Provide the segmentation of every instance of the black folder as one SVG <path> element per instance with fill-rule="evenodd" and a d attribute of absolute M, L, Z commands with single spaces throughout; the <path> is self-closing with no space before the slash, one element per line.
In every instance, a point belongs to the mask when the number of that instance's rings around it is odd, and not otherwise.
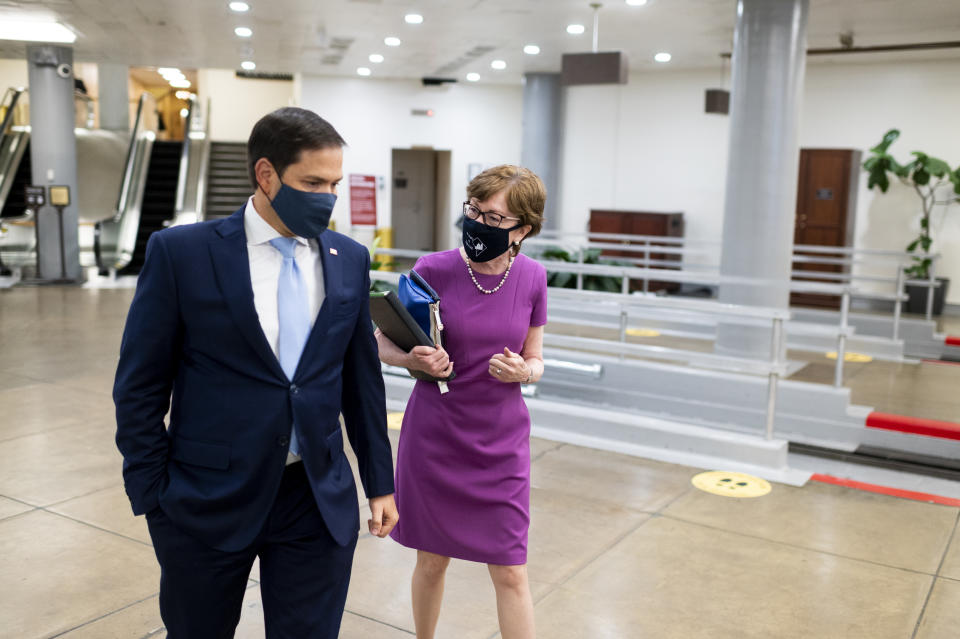
<path fill-rule="evenodd" d="M 400 301 L 397 295 L 392 291 L 370 293 L 370 307 L 371 317 L 380 330 L 404 352 L 408 352 L 417 346 L 425 346 L 434 347 L 435 345 Z"/>
<path fill-rule="evenodd" d="M 404 352 L 410 352 L 415 346 L 424 346 L 435 347 L 435 345 L 422 329 L 393 291 L 370 292 L 370 311 L 372 319 L 379 329 Z M 407 369 L 414 378 L 427 381 L 451 381 L 455 376 L 454 372 L 447 378 L 436 378 L 422 371 Z"/>

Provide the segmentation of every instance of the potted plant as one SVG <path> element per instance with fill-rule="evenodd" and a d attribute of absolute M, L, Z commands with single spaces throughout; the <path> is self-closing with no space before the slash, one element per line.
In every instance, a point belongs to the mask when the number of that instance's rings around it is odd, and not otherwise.
<path fill-rule="evenodd" d="M 913 253 L 919 250 L 921 254 L 913 256 L 913 265 L 905 269 L 906 276 L 916 280 L 929 280 L 932 261 L 930 254 L 933 241 L 931 234 L 931 214 L 936 206 L 947 206 L 960 200 L 960 166 L 953 170 L 945 161 L 918 151 L 913 151 L 914 160 L 907 164 L 900 164 L 887 151 L 900 134 L 899 130 L 891 129 L 883 137 L 882 142 L 870 149 L 871 155 L 862 165 L 869 174 L 868 188 L 879 187 L 885 194 L 890 186 L 891 175 L 906 186 L 912 188 L 921 200 L 922 212 L 919 235 L 906 246 L 907 252 Z M 907 312 L 925 313 L 929 287 L 919 284 L 907 284 L 909 298 Z M 934 290 L 934 315 L 942 312 L 950 279 L 937 277 L 940 286 Z M 952 182 L 953 192 L 947 199 L 943 199 L 942 188 Z"/>

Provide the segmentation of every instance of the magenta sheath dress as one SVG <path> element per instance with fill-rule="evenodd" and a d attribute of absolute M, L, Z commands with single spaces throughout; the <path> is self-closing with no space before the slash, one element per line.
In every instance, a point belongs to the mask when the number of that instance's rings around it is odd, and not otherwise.
<path fill-rule="evenodd" d="M 519 254 L 505 283 L 497 292 L 486 296 L 475 287 L 458 249 L 428 255 L 418 260 L 414 268 L 436 290 L 441 299 L 440 310 L 444 328 L 444 346 L 454 364 L 456 378 L 449 383 L 449 392 L 441 396 L 437 383 L 418 381 L 407 404 L 399 440 L 395 495 L 400 517 L 390 536 L 404 546 L 454 558 L 499 565 L 526 564 L 529 522 L 530 480 L 530 418 L 518 383 L 501 383 L 488 373 L 489 358 L 507 348 L 520 355 L 529 328 L 546 324 L 546 272 L 538 262 Z M 503 276 L 475 273 L 478 281 L 487 291 L 495 288 Z"/>

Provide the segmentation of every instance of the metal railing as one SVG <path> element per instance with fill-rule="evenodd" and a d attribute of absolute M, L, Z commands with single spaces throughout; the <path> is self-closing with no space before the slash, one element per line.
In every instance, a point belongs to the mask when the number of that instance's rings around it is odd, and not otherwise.
<path fill-rule="evenodd" d="M 873 249 L 808 245 L 795 245 L 791 262 L 844 266 L 848 267 L 872 265 L 895 268 L 894 275 L 883 278 L 855 273 L 828 273 L 815 275 L 794 270 L 791 279 L 838 279 L 827 275 L 842 276 L 841 280 L 853 284 L 858 281 L 891 285 L 895 287 L 892 294 L 875 293 L 858 287 L 853 297 L 894 302 L 894 324 L 893 339 L 899 339 L 899 327 L 902 310 L 901 302 L 907 300 L 904 286 L 910 283 L 928 288 L 925 313 L 927 321 L 932 319 L 933 293 L 940 285 L 935 278 L 936 264 L 941 258 L 940 254 Z M 652 259 L 651 254 L 674 255 L 680 258 L 716 257 L 722 243 L 712 240 L 692 240 L 680 237 L 577 232 L 544 231 L 537 237 L 525 240 L 525 246 L 567 248 L 576 254 L 578 262 L 583 262 L 584 251 L 600 249 L 642 254 L 643 258 L 611 257 L 605 259 L 680 270 L 720 271 L 718 261 L 703 263 Z M 901 272 L 915 257 L 929 258 L 933 261 L 927 280 L 903 280 Z M 643 279 L 642 284 L 644 292 L 649 292 L 649 280 Z M 577 288 L 583 288 L 583 277 L 578 275 Z M 652 278 L 657 281 L 670 281 L 660 276 Z"/>
<path fill-rule="evenodd" d="M 711 300 L 698 300 L 674 296 L 636 295 L 629 292 L 629 283 L 631 279 L 649 278 L 680 283 L 706 284 L 715 286 L 724 283 L 752 286 L 767 285 L 763 281 L 753 278 L 722 277 L 716 273 L 675 271 L 617 265 L 591 264 L 545 260 L 539 260 L 548 273 L 565 272 L 581 276 L 588 275 L 614 277 L 621 280 L 621 292 L 602 294 L 613 295 L 627 303 L 651 306 L 673 311 L 696 310 L 708 307 L 713 310 L 730 306 Z M 850 299 L 858 295 L 858 291 L 848 283 L 834 284 L 827 283 L 792 281 L 790 285 L 791 292 L 835 295 L 841 298 L 841 318 L 838 326 L 832 327 L 809 326 L 802 324 L 791 324 L 791 333 L 798 335 L 810 335 L 835 340 L 838 356 L 835 365 L 834 386 L 842 387 L 847 342 L 855 333 L 849 322 Z M 388 249 L 377 249 L 377 253 L 394 257 L 413 259 L 429 254 L 422 250 Z M 551 300 L 562 300 L 567 293 L 594 294 L 599 292 L 550 287 Z M 625 317 L 620 316 L 620 340 L 624 343 L 626 336 Z M 738 306 L 741 316 L 749 316 L 748 306 Z M 378 277 L 377 279 L 393 281 L 392 278 Z M 766 313 L 769 309 L 760 308 L 761 313 Z"/>
<path fill-rule="evenodd" d="M 607 354 L 686 363 L 736 373 L 766 376 L 768 385 L 764 433 L 768 440 L 774 437 L 777 389 L 780 380 L 787 373 L 784 322 L 790 319 L 790 313 L 784 310 L 726 304 L 714 301 L 694 300 L 550 288 L 548 305 L 556 301 L 571 300 L 578 306 L 607 307 L 619 317 L 619 340 L 606 340 L 548 333 L 544 337 L 544 345 L 548 347 L 574 349 Z M 645 309 L 656 309 L 658 314 L 680 313 L 697 315 L 714 320 L 719 317 L 728 323 L 752 326 L 769 326 L 771 331 L 770 349 L 767 359 L 721 355 L 693 350 L 633 343 L 627 341 L 630 317 Z M 378 253 L 407 258 L 419 257 L 426 252 L 397 249 L 381 249 Z M 371 270 L 371 279 L 393 283 L 398 281 L 399 273 Z"/>

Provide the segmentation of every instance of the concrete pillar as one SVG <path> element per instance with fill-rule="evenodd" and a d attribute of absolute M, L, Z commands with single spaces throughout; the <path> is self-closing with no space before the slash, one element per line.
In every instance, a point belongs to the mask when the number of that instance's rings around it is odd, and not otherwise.
<path fill-rule="evenodd" d="M 31 155 L 33 182 L 36 186 L 64 185 L 70 188 L 71 203 L 63 212 L 61 249 L 61 226 L 57 210 L 48 204 L 40 209 L 37 216 L 38 264 L 37 277 L 42 280 L 80 279 L 81 271 L 79 262 L 77 192 L 77 162 L 76 155 L 73 58 L 72 49 L 67 46 L 42 45 L 28 45 L 27 52 L 30 99 Z"/>
<path fill-rule="evenodd" d="M 555 229 L 560 228 L 558 216 L 560 211 L 559 202 L 559 177 L 562 136 L 562 98 L 561 77 L 559 73 L 527 73 L 525 77 L 523 100 L 521 164 L 533 171 L 543 180 L 547 190 L 544 229 Z"/>
<path fill-rule="evenodd" d="M 110 63 L 100 63 L 98 67 L 98 78 L 100 129 L 116 131 L 128 131 L 130 127 L 129 67 L 125 65 Z"/>
<path fill-rule="evenodd" d="M 731 278 L 753 278 L 752 283 L 722 283 L 719 293 L 720 302 L 784 309 L 788 307 L 799 153 L 797 133 L 805 66 L 806 32 L 809 0 L 738 0 L 732 66 L 731 123 L 720 275 Z M 716 350 L 721 353 L 746 356 L 764 356 L 770 352 L 770 332 L 723 324 L 718 329 Z"/>

